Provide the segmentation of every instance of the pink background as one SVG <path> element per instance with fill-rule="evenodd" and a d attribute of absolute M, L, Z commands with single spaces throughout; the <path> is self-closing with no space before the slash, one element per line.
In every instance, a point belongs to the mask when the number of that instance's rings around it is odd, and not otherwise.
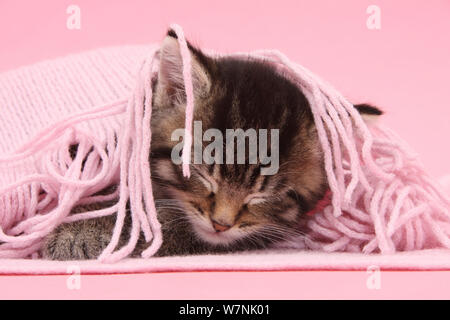
<path fill-rule="evenodd" d="M 367 0 L 273 1 L 241 0 L 214 1 L 210 0 L 170 1 L 44 0 L 36 1 L 0 0 L 0 72 L 42 60 L 101 46 L 156 42 L 161 40 L 168 25 L 173 22 L 182 25 L 191 41 L 202 47 L 228 52 L 267 48 L 277 48 L 293 59 L 309 68 L 333 84 L 353 101 L 374 103 L 386 111 L 385 121 L 410 143 L 419 153 L 429 172 L 436 178 L 449 173 L 450 153 L 448 146 L 450 110 L 449 80 L 450 70 L 450 0 L 410 1 Z M 207 297 L 205 292 L 188 290 L 194 279 L 206 286 L 211 277 L 222 286 L 223 297 L 269 297 L 258 284 L 261 280 L 269 288 L 284 282 L 277 297 L 305 297 L 304 292 L 299 292 L 298 286 L 290 285 L 292 279 L 309 279 L 305 273 L 255 273 L 250 276 L 258 279 L 249 289 L 234 294 L 233 282 L 227 278 L 232 277 L 237 284 L 249 277 L 246 273 L 227 274 L 209 273 L 169 275 L 166 281 L 162 275 L 138 275 L 116 276 L 117 281 L 138 286 L 142 281 L 155 282 L 152 286 L 153 290 L 172 280 L 173 286 L 182 288 L 179 292 L 189 293 L 184 298 Z M 0 278 L 0 288 L 9 282 L 32 286 L 44 282 L 51 289 L 62 277 Z M 336 273 L 316 273 L 310 282 L 297 284 L 314 290 L 330 296 L 325 279 L 332 276 L 339 283 Z M 366 8 L 373 3 L 381 8 L 381 30 L 369 30 L 366 26 L 367 17 Z M 71 3 L 81 7 L 81 30 L 66 29 L 67 8 Z M 86 294 L 90 297 L 102 295 L 102 285 L 109 285 L 105 278 L 97 275 L 99 286 L 92 285 Z M 163 291 L 161 296 L 151 295 L 146 297 L 170 298 L 172 293 Z M 430 277 L 443 277 L 438 273 L 430 273 Z M 396 291 L 385 291 L 386 297 Z M 21 297 L 19 292 L 10 296 Z M 173 297 L 180 297 L 175 291 Z"/>
<path fill-rule="evenodd" d="M 450 273 L 445 271 L 421 272 L 422 271 L 410 272 L 382 271 L 380 275 L 380 289 L 369 289 L 366 285 L 369 274 L 361 271 L 302 271 L 300 272 L 207 272 L 185 273 L 165 273 L 97 276 L 89 275 L 81 276 L 81 286 L 79 290 L 69 290 L 66 285 L 68 276 L 0 276 L 0 299 L 171 299 L 317 299 L 449 299 L 448 283 L 450 282 Z"/>

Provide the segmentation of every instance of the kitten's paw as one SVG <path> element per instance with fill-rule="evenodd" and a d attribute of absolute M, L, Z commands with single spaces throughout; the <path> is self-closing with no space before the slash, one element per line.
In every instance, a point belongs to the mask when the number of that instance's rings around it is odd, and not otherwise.
<path fill-rule="evenodd" d="M 46 237 L 42 250 L 43 257 L 46 259 L 55 260 L 77 260 L 96 259 L 107 245 L 110 240 L 110 234 L 107 234 L 100 232 L 93 227 L 92 223 L 81 221 L 70 223 L 71 224 L 62 224 Z"/>

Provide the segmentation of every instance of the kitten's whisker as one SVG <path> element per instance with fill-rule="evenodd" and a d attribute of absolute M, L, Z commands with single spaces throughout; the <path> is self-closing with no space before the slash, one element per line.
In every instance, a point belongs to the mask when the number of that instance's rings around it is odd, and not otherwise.
<path fill-rule="evenodd" d="M 309 236 L 303 232 L 299 230 L 295 230 L 290 228 L 279 226 L 274 225 L 270 225 L 265 228 L 265 230 L 263 229 L 265 232 L 283 234 L 283 238 L 290 237 L 302 237 L 309 238 Z"/>

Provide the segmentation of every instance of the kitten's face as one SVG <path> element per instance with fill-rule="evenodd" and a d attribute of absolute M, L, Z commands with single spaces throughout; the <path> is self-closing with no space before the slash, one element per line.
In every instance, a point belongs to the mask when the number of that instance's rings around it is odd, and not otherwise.
<path fill-rule="evenodd" d="M 154 181 L 167 197 L 177 200 L 183 209 L 182 216 L 189 221 L 197 237 L 211 244 L 223 246 L 253 244 L 259 247 L 300 233 L 299 225 L 306 212 L 312 209 L 327 189 L 321 150 L 308 101 L 298 87 L 279 74 L 270 66 L 261 62 L 228 58 L 210 58 L 191 46 L 195 108 L 194 120 L 201 121 L 203 131 L 212 128 L 220 130 L 225 137 L 225 129 L 279 129 L 279 170 L 275 175 L 261 175 L 262 164 L 190 164 L 191 175 L 189 179 L 182 176 L 181 165 L 174 164 L 170 158 L 171 150 L 179 141 L 171 141 L 172 131 L 184 127 L 185 116 L 185 96 L 182 78 L 182 63 L 176 39 L 168 36 L 163 43 L 160 54 L 160 70 L 155 87 L 152 122 L 152 174 Z"/>
<path fill-rule="evenodd" d="M 197 165 L 191 167 L 191 177 L 187 179 L 181 177 L 181 168 L 172 164 L 170 159 L 160 159 L 155 162 L 155 178 L 160 181 L 167 190 L 171 198 L 178 199 L 184 209 L 184 214 L 191 224 L 198 237 L 211 244 L 220 245 L 228 245 L 242 241 L 256 241 L 260 244 L 282 240 L 286 237 L 300 234 L 299 229 L 299 220 L 305 212 L 310 209 L 315 201 L 312 197 L 318 197 L 323 188 L 319 187 L 316 194 L 308 198 L 298 193 L 292 186 L 296 182 L 289 178 L 290 173 L 284 171 L 272 176 L 259 174 L 260 168 L 255 165 L 233 177 L 236 171 L 221 172 L 222 165 L 203 166 Z M 234 169 L 231 165 L 229 169 Z"/>

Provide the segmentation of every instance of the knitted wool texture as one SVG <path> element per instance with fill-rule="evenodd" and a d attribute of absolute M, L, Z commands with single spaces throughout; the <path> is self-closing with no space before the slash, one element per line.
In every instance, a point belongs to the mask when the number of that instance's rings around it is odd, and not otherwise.
<path fill-rule="evenodd" d="M 126 257 L 133 251 L 141 231 L 150 245 L 141 255 L 146 258 L 152 256 L 161 244 L 162 236 L 153 199 L 148 157 L 151 143 L 151 81 L 158 73 L 158 46 L 136 46 L 103 49 L 45 62 L 6 73 L 0 76 L 0 241 L 0 258 L 38 257 L 43 238 L 61 223 L 118 213 L 112 240 L 100 257 L 100 261 L 113 262 Z M 298 239 L 311 249 L 329 251 L 373 252 L 392 253 L 397 251 L 441 247 L 450 248 L 450 201 L 437 184 L 427 176 L 414 153 L 394 132 L 380 125 L 367 126 L 353 106 L 339 92 L 303 67 L 294 63 L 277 51 L 266 50 L 232 55 L 238 57 L 251 57 L 271 65 L 301 88 L 310 103 L 324 155 L 324 162 L 331 193 L 331 203 L 310 217 L 306 239 Z M 183 150 L 183 174 L 188 178 L 191 153 L 194 100 L 189 51 L 181 28 L 173 24 L 172 29 L 177 33 L 183 61 L 183 75 L 186 91 L 186 132 Z M 70 215 L 73 206 L 118 198 L 118 202 L 110 208 Z M 124 223 L 127 201 L 131 205 L 132 223 L 131 234 L 128 244 L 117 250 L 120 233 Z M 98 195 L 106 186 L 119 183 L 119 188 L 111 195 Z M 70 154 L 70 147 L 79 144 L 74 160 Z"/>

